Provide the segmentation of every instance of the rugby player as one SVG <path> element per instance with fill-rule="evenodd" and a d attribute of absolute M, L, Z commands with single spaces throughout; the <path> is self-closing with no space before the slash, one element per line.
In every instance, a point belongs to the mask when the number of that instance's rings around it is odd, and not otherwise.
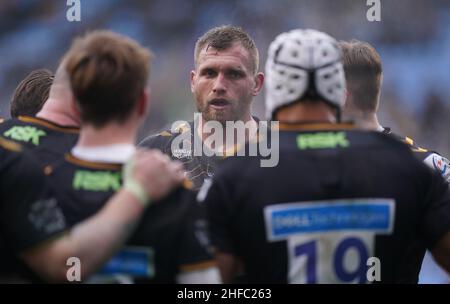
<path fill-rule="evenodd" d="M 343 54 L 343 58 L 347 90 L 345 106 L 343 112 L 344 119 L 351 120 L 355 122 L 357 128 L 378 131 L 388 134 L 402 141 L 410 146 L 415 155 L 432 169 L 436 171 L 443 176 L 446 181 L 450 183 L 450 163 L 447 158 L 443 157 L 439 153 L 417 146 L 411 138 L 393 133 L 390 128 L 381 126 L 378 120 L 377 113 L 379 106 L 383 75 L 382 74 L 382 64 L 381 59 L 375 48 L 368 43 L 356 40 L 339 43 Z M 420 283 L 435 282 L 450 283 L 450 277 L 443 269 L 439 270 L 439 266 L 434 263 L 429 253 L 427 253 L 426 258 L 423 264 Z"/>
<path fill-rule="evenodd" d="M 62 203 L 63 214 L 67 217 L 69 224 L 75 224 L 98 212 L 109 198 L 122 186 L 122 166 L 136 150 L 135 143 L 138 129 L 147 112 L 149 92 L 147 86 L 149 70 L 150 52 L 131 39 L 108 31 L 94 31 L 76 40 L 67 54 L 66 69 L 81 117 L 81 128 L 79 140 L 61 163 L 52 168 L 49 177 L 56 186 L 57 196 Z M 193 193 L 180 187 L 165 199 L 163 203 L 155 202 L 149 207 L 132 237 L 124 248 L 93 278 L 93 282 L 125 282 L 194 283 L 198 282 L 209 283 L 219 282 L 219 274 L 208 248 L 205 231 L 192 199 Z M 169 157 L 164 155 L 169 163 Z"/>
<path fill-rule="evenodd" d="M 207 207 L 212 242 L 224 282 L 231 282 L 242 260 L 250 282 L 279 283 L 407 283 L 416 282 L 420 266 L 417 256 L 427 246 L 441 265 L 450 271 L 450 191 L 444 180 L 415 157 L 406 145 L 380 132 L 354 130 L 352 125 L 338 122 L 345 95 L 345 77 L 338 44 L 332 37 L 314 30 L 294 30 L 278 36 L 270 45 L 266 67 L 266 107 L 273 119 L 280 121 L 280 159 L 277 168 L 260 167 L 259 157 L 233 157 L 224 162 L 211 183 L 205 183 L 198 197 Z"/>
<path fill-rule="evenodd" d="M 208 149 L 226 154 L 227 146 L 211 147 L 203 141 L 213 133 L 207 132 L 202 126 L 211 121 L 216 121 L 222 124 L 225 133 L 225 124 L 228 120 L 232 122 L 243 121 L 248 127 L 248 132 L 244 141 L 250 139 L 257 131 L 257 118 L 251 115 L 251 104 L 254 97 L 258 95 L 263 85 L 264 77 L 262 73 L 258 72 L 259 60 L 258 49 L 250 36 L 240 28 L 232 26 L 220 26 L 210 30 L 200 37 L 196 43 L 194 55 L 195 70 L 191 71 L 191 90 L 194 95 L 197 109 L 201 114 L 200 122 L 192 122 L 147 138 L 139 144 L 143 146 L 160 149 L 173 159 L 182 161 L 188 174 L 194 185 L 194 189 L 198 190 L 205 180 L 213 175 L 216 167 L 222 158 L 216 154 L 209 156 L 213 153 L 203 153 L 199 156 L 194 153 L 197 141 L 203 150 Z M 187 148 L 172 148 L 172 141 L 183 133 L 189 133 L 187 138 L 190 143 Z M 219 134 L 224 139 L 226 134 Z"/>
<path fill-rule="evenodd" d="M 378 53 L 369 43 L 356 40 L 348 42 L 343 41 L 339 43 L 342 50 L 347 87 L 346 102 L 343 111 L 343 116 L 345 120 L 350 120 L 354 122 L 358 128 L 362 129 L 379 131 L 393 136 L 409 145 L 417 157 L 422 160 L 431 168 L 437 171 L 450 183 L 450 163 L 448 159 L 433 151 L 417 146 L 411 138 L 393 133 L 391 128 L 381 126 L 378 120 L 377 113 L 379 106 L 382 82 L 382 66 L 381 59 Z"/>
<path fill-rule="evenodd" d="M 2 199 L 0 201 L 0 283 L 49 282 L 68 282 L 69 258 L 78 258 L 80 262 L 79 277 L 82 281 L 95 271 L 117 251 L 133 231 L 147 206 L 149 201 L 142 202 L 142 195 L 157 200 L 168 193 L 181 182 L 183 175 L 179 172 L 181 165 L 168 163 L 161 153 L 154 151 L 138 152 L 129 166 L 124 188 L 117 192 L 101 210 L 94 216 L 71 226 L 62 212 L 61 203 L 51 189 L 44 175 L 31 154 L 16 143 L 0 138 L 0 191 Z"/>
<path fill-rule="evenodd" d="M 35 157 L 43 168 L 59 161 L 63 156 L 67 152 L 74 146 L 78 138 L 79 128 L 79 115 L 74 106 L 73 97 L 67 77 L 64 70 L 64 58 L 57 70 L 55 77 L 51 86 L 48 99 L 44 103 L 42 108 L 35 116 L 21 115 L 16 118 L 5 120 L 0 126 L 0 136 L 19 143 L 32 150 Z M 30 96 L 30 98 L 37 98 L 37 96 Z"/>

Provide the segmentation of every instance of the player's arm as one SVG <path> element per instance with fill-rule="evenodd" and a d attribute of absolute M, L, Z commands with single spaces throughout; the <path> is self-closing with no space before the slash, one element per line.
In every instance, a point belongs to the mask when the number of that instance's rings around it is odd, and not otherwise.
<path fill-rule="evenodd" d="M 423 161 L 426 165 L 437 172 L 445 179 L 448 184 L 450 184 L 450 161 L 446 158 L 436 153 L 431 153 L 425 157 Z"/>
<path fill-rule="evenodd" d="M 65 281 L 68 268 L 66 264 L 69 257 L 76 257 L 80 259 L 82 279 L 90 275 L 112 256 L 115 251 L 120 248 L 132 232 L 144 210 L 147 201 L 144 196 L 148 195 L 153 200 L 157 200 L 163 197 L 182 181 L 183 175 L 180 164 L 172 162 L 159 152 L 151 151 L 149 152 L 138 152 L 134 160 L 134 165 L 130 172 L 124 176 L 124 188 L 111 198 L 103 209 L 92 217 L 77 225 L 60 237 L 29 250 L 23 252 L 22 257 L 33 270 L 48 281 Z"/>
<path fill-rule="evenodd" d="M 238 257 L 233 254 L 218 251 L 215 255 L 216 262 L 220 271 L 220 274 L 224 283 L 232 283 L 237 274 L 241 271 L 242 265 L 241 261 Z"/>
<path fill-rule="evenodd" d="M 178 274 L 176 279 L 177 283 L 182 284 L 220 284 L 222 281 L 219 271 L 215 262 L 211 262 L 209 265 L 199 266 L 199 269 L 191 269 L 182 271 Z"/>
<path fill-rule="evenodd" d="M 450 232 L 448 232 L 437 244 L 433 249 L 432 252 L 433 255 L 438 264 L 442 267 L 450 274 Z"/>
<path fill-rule="evenodd" d="M 448 272 L 450 272 L 450 188 L 444 179 L 441 178 L 438 173 L 431 171 L 426 172 L 431 175 L 431 181 L 427 196 L 425 201 L 429 203 L 425 206 L 422 228 L 422 232 L 428 244 L 428 248 L 432 253 L 436 261 Z"/>

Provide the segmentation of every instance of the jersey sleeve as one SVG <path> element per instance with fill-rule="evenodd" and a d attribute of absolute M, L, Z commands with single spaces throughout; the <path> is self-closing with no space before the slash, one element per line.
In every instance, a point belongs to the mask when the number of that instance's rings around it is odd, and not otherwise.
<path fill-rule="evenodd" d="M 431 250 L 437 242 L 448 232 L 450 232 L 450 187 L 446 182 L 437 172 L 429 171 L 431 178 L 431 183 L 427 195 L 425 210 L 421 227 L 422 228 L 422 232 L 425 238 L 427 247 Z"/>
<path fill-rule="evenodd" d="M 158 146 L 159 139 L 159 135 L 157 134 L 153 134 L 155 135 L 151 135 L 143 139 L 138 145 L 139 147 L 150 148 L 148 149 L 154 148 Z"/>
<path fill-rule="evenodd" d="M 422 161 L 429 167 L 437 172 L 445 179 L 448 184 L 450 184 L 450 161 L 446 158 L 436 153 L 427 153 L 426 157 Z"/>
<path fill-rule="evenodd" d="M 142 148 L 153 149 L 157 149 L 161 151 L 166 154 L 170 155 L 170 141 L 172 138 L 172 134 L 167 131 L 164 131 L 164 132 L 157 134 L 149 136 L 141 141 L 138 146 Z"/>
<path fill-rule="evenodd" d="M 2 209 L 0 213 L 0 220 L 5 237 L 15 252 L 21 252 L 37 245 L 54 237 L 67 229 L 65 219 L 56 199 L 55 199 L 45 176 L 36 164 L 28 155 L 21 154 L 15 163 L 11 166 L 4 169 L 2 173 Z"/>

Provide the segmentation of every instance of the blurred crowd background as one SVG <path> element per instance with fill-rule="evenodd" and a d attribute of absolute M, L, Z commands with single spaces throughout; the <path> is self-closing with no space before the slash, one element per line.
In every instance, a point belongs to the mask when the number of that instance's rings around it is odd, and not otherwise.
<path fill-rule="evenodd" d="M 169 126 L 173 120 L 192 120 L 195 109 L 189 85 L 189 73 L 193 66 L 194 43 L 198 37 L 213 26 L 225 24 L 240 25 L 253 36 L 261 52 L 261 70 L 263 70 L 268 45 L 278 33 L 295 28 L 313 28 L 327 32 L 339 40 L 358 39 L 370 42 L 379 52 L 383 60 L 384 78 L 380 112 L 380 120 L 383 125 L 392 127 L 395 132 L 413 137 L 419 145 L 434 149 L 445 155 L 450 156 L 450 55 L 450 2 L 446 0 L 381 0 L 381 22 L 370 22 L 365 18 L 368 7 L 365 0 L 122 0 L 81 0 L 81 22 L 68 22 L 66 18 L 67 9 L 66 0 L 0 0 L 0 116 L 8 119 L 10 98 L 16 85 L 33 69 L 46 68 L 55 71 L 59 59 L 69 46 L 73 37 L 92 29 L 110 29 L 127 35 L 150 47 L 156 56 L 152 69 L 151 81 L 152 97 L 151 112 L 145 125 L 141 131 L 141 137 Z M 263 93 L 254 101 L 254 113 L 264 119 Z"/>

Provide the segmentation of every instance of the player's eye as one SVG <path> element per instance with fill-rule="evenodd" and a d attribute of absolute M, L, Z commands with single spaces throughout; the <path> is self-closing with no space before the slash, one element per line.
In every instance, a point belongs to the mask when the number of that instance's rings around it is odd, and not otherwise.
<path fill-rule="evenodd" d="M 227 74 L 229 78 L 234 79 L 238 79 L 243 77 L 243 73 L 239 71 L 233 70 L 230 71 L 229 70 Z"/>
<path fill-rule="evenodd" d="M 216 72 L 212 69 L 206 69 L 202 71 L 201 75 L 203 76 L 210 77 L 214 77 L 216 74 Z"/>

